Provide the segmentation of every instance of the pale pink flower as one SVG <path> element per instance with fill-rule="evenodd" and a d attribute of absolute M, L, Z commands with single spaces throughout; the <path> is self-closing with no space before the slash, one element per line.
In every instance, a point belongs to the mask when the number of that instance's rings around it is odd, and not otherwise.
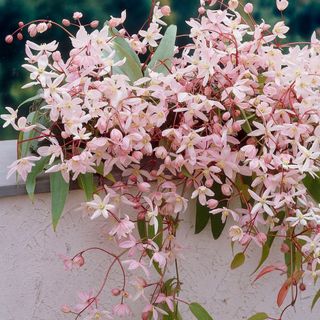
<path fill-rule="evenodd" d="M 272 31 L 273 34 L 279 38 L 282 39 L 286 38 L 285 34 L 289 31 L 289 27 L 285 26 L 284 22 L 282 21 L 276 23 Z"/>
<path fill-rule="evenodd" d="M 115 206 L 109 203 L 110 201 L 110 194 L 107 194 L 102 200 L 99 195 L 95 194 L 93 196 L 94 199 L 91 201 L 86 203 L 87 207 L 95 211 L 93 213 L 90 219 L 94 219 L 102 215 L 106 220 L 109 216 L 109 211 L 114 210 Z"/>
<path fill-rule="evenodd" d="M 135 227 L 135 225 L 130 219 L 128 215 L 125 215 L 125 218 L 121 219 L 120 220 L 111 230 L 109 233 L 112 236 L 116 235 L 119 238 L 117 239 L 121 239 L 123 237 L 125 237 L 130 234 Z"/>
<path fill-rule="evenodd" d="M 0 117 L 6 122 L 3 124 L 3 128 L 4 128 L 10 125 L 14 125 L 17 118 L 17 116 L 18 110 L 15 110 L 10 107 L 5 107 L 5 109 L 10 113 L 8 114 L 2 114 Z"/>
<path fill-rule="evenodd" d="M 144 38 L 142 42 L 145 45 L 149 44 L 149 45 L 153 47 L 157 47 L 158 45 L 156 41 L 162 38 L 162 36 L 160 33 L 160 29 L 156 23 L 151 23 L 147 31 L 143 30 L 141 30 L 139 31 L 139 35 L 140 35 Z"/>
<path fill-rule="evenodd" d="M 193 199 L 197 197 L 198 197 L 200 204 L 204 206 L 205 205 L 207 200 L 206 197 L 212 197 L 215 195 L 213 191 L 208 188 L 204 186 L 201 186 L 198 188 L 192 193 L 191 198 Z"/>
<path fill-rule="evenodd" d="M 279 11 L 283 11 L 288 7 L 289 3 L 287 0 L 276 0 L 276 5 Z"/>
<path fill-rule="evenodd" d="M 121 318 L 122 317 L 126 317 L 131 315 L 132 313 L 129 306 L 127 304 L 122 303 L 115 305 L 113 308 L 113 314 Z"/>
<path fill-rule="evenodd" d="M 229 230 L 229 236 L 230 236 L 232 241 L 234 242 L 235 241 L 239 241 L 243 238 L 244 234 L 242 229 L 238 226 L 231 226 Z"/>
<path fill-rule="evenodd" d="M 17 172 L 21 177 L 24 181 L 26 181 L 28 173 L 30 173 L 32 169 L 32 168 L 35 164 L 34 161 L 36 161 L 40 160 L 40 157 L 32 156 L 29 156 L 22 158 L 15 161 L 9 166 L 7 167 L 11 170 L 9 170 L 7 175 L 7 179 L 15 172 Z"/>
<path fill-rule="evenodd" d="M 125 10 L 121 12 L 121 16 L 120 18 L 116 18 L 112 16 L 111 15 L 111 20 L 110 18 L 108 25 L 109 23 L 109 26 L 114 28 L 120 25 L 121 24 L 123 24 L 126 19 L 126 10 Z"/>

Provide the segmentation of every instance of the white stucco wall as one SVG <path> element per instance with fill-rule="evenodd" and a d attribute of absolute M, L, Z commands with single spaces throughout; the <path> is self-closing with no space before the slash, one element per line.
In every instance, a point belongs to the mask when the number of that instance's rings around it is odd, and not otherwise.
<path fill-rule="evenodd" d="M 50 194 L 37 194 L 35 203 L 31 202 L 27 196 L 0 197 L 0 241 L 1 245 L 0 264 L 0 320 L 56 320 L 73 319 L 73 315 L 64 315 L 59 308 L 65 303 L 73 305 L 77 302 L 76 291 L 97 288 L 101 282 L 110 260 L 100 253 L 91 253 L 87 256 L 85 266 L 78 271 L 66 272 L 57 254 L 65 254 L 72 255 L 90 246 L 99 246 L 112 249 L 113 244 L 105 233 L 105 222 L 103 218 L 91 221 L 77 209 L 83 198 L 82 191 L 72 191 L 69 196 L 64 215 L 60 222 L 56 233 L 54 233 L 50 224 Z M 185 246 L 185 260 L 180 265 L 180 276 L 183 282 L 182 299 L 202 303 L 213 316 L 215 320 L 241 320 L 262 311 L 276 317 L 280 311 L 276 306 L 276 295 L 284 279 L 275 274 L 269 274 L 253 285 L 251 273 L 255 268 L 261 252 L 256 249 L 250 251 L 245 265 L 231 272 L 229 265 L 232 259 L 231 247 L 226 233 L 218 240 L 214 241 L 208 228 L 198 235 L 194 235 L 194 206 L 192 205 L 185 215 L 179 231 L 180 242 Z M 320 304 L 311 313 L 310 308 L 314 290 L 310 289 L 299 295 L 296 310 L 290 309 L 281 320 L 319 320 Z M 268 259 L 269 263 L 280 262 L 282 258 L 275 248 Z M 107 307 L 118 300 L 110 299 L 106 293 L 100 298 Z M 118 274 L 114 274 L 106 288 L 107 293 L 117 282 Z M 6 162 L 13 159 L 0 160 L 1 172 L 5 172 Z M 184 320 L 194 319 L 189 312 L 183 312 Z M 13 144 L 7 143 L 8 150 L 14 150 Z M 140 319 L 138 312 L 131 319 Z M 2 153 L 8 158 L 7 153 Z"/>

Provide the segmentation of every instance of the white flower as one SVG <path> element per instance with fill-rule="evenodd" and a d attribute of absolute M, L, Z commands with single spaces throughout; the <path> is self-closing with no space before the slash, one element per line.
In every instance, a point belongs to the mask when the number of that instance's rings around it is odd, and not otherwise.
<path fill-rule="evenodd" d="M 2 114 L 0 117 L 6 122 L 3 124 L 3 128 L 4 128 L 10 125 L 14 125 L 15 121 L 17 118 L 17 114 L 18 110 L 15 110 L 10 107 L 6 107 L 5 109 L 10 113 L 8 114 Z"/>
<path fill-rule="evenodd" d="M 287 33 L 289 31 L 289 27 L 285 26 L 284 22 L 282 21 L 278 22 L 277 22 L 274 27 L 272 33 L 279 38 L 283 39 L 286 38 L 285 33 Z"/>
<path fill-rule="evenodd" d="M 114 205 L 110 204 L 109 205 L 110 196 L 109 194 L 105 196 L 103 200 L 96 194 L 92 197 L 94 197 L 94 200 L 86 203 L 89 208 L 94 209 L 94 212 L 92 216 L 91 215 L 91 219 L 94 219 L 102 215 L 107 219 L 109 215 L 109 211 L 114 209 L 115 208 Z"/>
<path fill-rule="evenodd" d="M 191 198 L 193 199 L 197 197 L 198 196 L 200 204 L 204 206 L 206 203 L 206 196 L 213 197 L 215 195 L 213 191 L 208 188 L 204 186 L 201 186 L 193 192 Z"/>
<path fill-rule="evenodd" d="M 240 241 L 242 239 L 243 235 L 243 230 L 238 226 L 231 226 L 229 230 L 229 236 L 230 236 L 232 241 Z"/>

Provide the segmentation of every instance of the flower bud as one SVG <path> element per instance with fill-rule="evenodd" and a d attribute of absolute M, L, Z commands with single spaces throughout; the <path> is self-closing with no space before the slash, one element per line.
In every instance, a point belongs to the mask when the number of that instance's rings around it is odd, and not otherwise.
<path fill-rule="evenodd" d="M 204 92 L 204 93 L 206 96 L 210 96 L 212 94 L 212 90 L 211 87 L 207 87 L 209 86 L 205 87 Z"/>
<path fill-rule="evenodd" d="M 157 146 L 155 153 L 156 157 L 161 159 L 165 159 L 166 158 L 168 153 L 167 152 L 166 148 L 162 146 L 158 147 Z"/>
<path fill-rule="evenodd" d="M 222 118 L 225 122 L 226 121 L 230 118 L 230 113 L 229 112 L 225 112 L 222 116 Z"/>
<path fill-rule="evenodd" d="M 147 311 L 143 312 L 141 316 L 141 320 L 148 320 L 149 318 L 149 313 L 150 312 Z"/>
<path fill-rule="evenodd" d="M 233 190 L 231 186 L 228 184 L 223 184 L 221 187 L 221 191 L 225 196 L 229 196 L 231 195 Z"/>
<path fill-rule="evenodd" d="M 216 208 L 218 205 L 218 200 L 214 199 L 210 199 L 207 201 L 207 205 L 211 210 Z"/>
<path fill-rule="evenodd" d="M 253 12 L 253 4 L 251 3 L 247 3 L 244 7 L 244 11 L 245 13 L 250 14 Z"/>
<path fill-rule="evenodd" d="M 133 158 L 138 161 L 140 161 L 143 157 L 143 153 L 140 151 L 134 151 L 132 154 Z"/>
<path fill-rule="evenodd" d="M 24 25 L 24 22 L 20 21 L 18 24 L 18 25 L 21 29 Z"/>
<path fill-rule="evenodd" d="M 244 246 L 248 244 L 251 239 L 251 236 L 249 234 L 245 233 L 241 239 L 240 242 L 240 244 Z"/>
<path fill-rule="evenodd" d="M 164 5 L 166 6 L 161 7 L 161 13 L 165 16 L 169 16 L 171 14 L 171 10 L 169 6 L 168 5 Z"/>
<path fill-rule="evenodd" d="M 113 288 L 111 291 L 112 295 L 115 296 L 119 296 L 121 292 L 122 291 L 117 288 Z"/>
<path fill-rule="evenodd" d="M 5 37 L 5 41 L 7 44 L 11 44 L 13 41 L 13 36 L 12 35 L 8 35 Z"/>
<path fill-rule="evenodd" d="M 263 233 L 261 232 L 256 235 L 256 239 L 258 242 L 259 243 L 263 246 L 265 243 L 267 239 L 266 235 Z"/>
<path fill-rule="evenodd" d="M 290 250 L 289 246 L 285 243 L 283 243 L 282 242 L 281 247 L 280 249 L 282 253 L 288 253 Z"/>
<path fill-rule="evenodd" d="M 306 285 L 304 283 L 300 283 L 299 287 L 300 291 L 305 291 L 306 289 Z"/>
<path fill-rule="evenodd" d="M 135 183 L 136 181 L 137 183 L 137 177 L 134 175 L 130 175 L 129 178 L 129 180 Z"/>
<path fill-rule="evenodd" d="M 73 14 L 73 18 L 74 20 L 78 20 L 82 18 L 83 16 L 84 15 L 80 12 L 74 12 Z"/>
<path fill-rule="evenodd" d="M 143 183 L 139 183 L 138 186 L 139 191 L 144 192 L 150 192 L 151 186 L 150 184 L 146 182 L 141 182 Z"/>
<path fill-rule="evenodd" d="M 141 221 L 145 219 L 145 212 L 139 212 L 137 216 L 137 220 L 140 220 Z"/>
<path fill-rule="evenodd" d="M 152 170 L 150 173 L 151 176 L 153 177 L 157 177 L 158 173 L 157 175 L 157 170 Z"/>
<path fill-rule="evenodd" d="M 228 2 L 228 6 L 230 10 L 235 10 L 237 8 L 239 4 L 238 0 L 231 0 Z"/>
<path fill-rule="evenodd" d="M 276 0 L 276 4 L 279 11 L 283 11 L 288 7 L 289 3 L 287 0 Z"/>
<path fill-rule="evenodd" d="M 99 21 L 97 20 L 95 20 L 91 22 L 90 25 L 91 28 L 97 28 L 99 24 Z"/>
<path fill-rule="evenodd" d="M 240 126 L 239 122 L 234 122 L 232 125 L 232 127 L 233 131 L 237 132 L 241 131 L 241 124 Z"/>
<path fill-rule="evenodd" d="M 68 19 L 63 19 L 62 22 L 63 25 L 67 27 L 70 26 L 71 23 L 70 22 Z"/>
<path fill-rule="evenodd" d="M 213 184 L 213 179 L 207 179 L 205 182 L 205 186 L 209 188 L 211 188 Z"/>
<path fill-rule="evenodd" d="M 20 31 L 17 35 L 17 39 L 19 40 L 23 40 L 23 35 Z"/>
<path fill-rule="evenodd" d="M 73 264 L 77 266 L 78 267 L 82 267 L 84 265 L 85 261 L 82 255 L 80 254 L 81 255 L 77 255 L 73 260 Z"/>
<path fill-rule="evenodd" d="M 52 57 L 55 62 L 57 62 L 61 61 L 61 55 L 60 51 L 56 51 L 52 53 Z"/>
<path fill-rule="evenodd" d="M 47 24 L 43 22 L 41 23 L 39 23 L 36 28 L 37 32 L 40 33 L 44 33 L 48 28 Z"/>
<path fill-rule="evenodd" d="M 35 37 L 38 32 L 37 33 L 37 28 L 36 24 L 30 24 L 28 28 L 28 32 L 30 36 L 31 37 Z"/>
<path fill-rule="evenodd" d="M 201 6 L 201 7 L 198 8 L 198 13 L 201 15 L 205 14 L 206 10 L 205 8 Z"/>

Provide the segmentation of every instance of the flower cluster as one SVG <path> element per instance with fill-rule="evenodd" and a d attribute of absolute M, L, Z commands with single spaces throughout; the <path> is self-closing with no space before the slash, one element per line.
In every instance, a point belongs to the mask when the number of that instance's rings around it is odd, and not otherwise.
<path fill-rule="evenodd" d="M 11 165 L 9 175 L 16 171 L 24 180 L 41 159 L 46 159 L 43 167 L 46 173 L 60 173 L 65 183 L 92 174 L 99 176 L 94 197 L 83 205 L 93 219 L 100 217 L 110 222 L 109 233 L 122 250 L 120 256 L 100 249 L 115 259 L 113 263 L 118 263 L 126 280 L 128 270 L 134 270 L 135 276 L 131 283 L 135 289 L 133 297 L 127 290 L 126 281 L 118 288 L 113 289 L 112 294 L 120 297 L 120 303 L 114 306 L 112 313 L 98 309 L 98 295 L 81 293 L 82 304 L 73 309 L 65 306 L 64 311 L 79 314 L 88 310 L 90 319 L 94 319 L 97 314 L 108 319 L 113 316 L 130 316 L 131 312 L 126 299 L 141 299 L 145 306 L 141 319 L 158 319 L 159 314 L 176 314 L 179 300 L 180 281 L 178 276 L 169 286 L 164 284 L 164 275 L 170 264 L 180 258 L 182 246 L 177 242 L 176 235 L 181 215 L 185 213 L 188 206 L 187 188 L 193 187 L 191 198 L 197 200 L 197 220 L 204 211 L 220 219 L 219 228 L 223 228 L 227 219 L 232 219 L 232 225 L 229 230 L 231 241 L 239 243 L 242 255 L 251 243 L 270 248 L 274 238 L 285 239 L 282 249 L 286 257 L 295 254 L 300 256 L 299 264 L 292 265 L 287 261 L 288 277 L 285 283 L 287 287 L 312 282 L 319 276 L 320 256 L 320 208 L 316 200 L 320 197 L 310 189 L 310 183 L 317 183 L 317 174 L 320 169 L 320 42 L 314 33 L 309 44 L 300 46 L 282 42 L 289 29 L 282 20 L 272 27 L 264 22 L 257 24 L 252 17 L 253 5 L 248 3 L 244 8 L 245 18 L 237 12 L 238 1 L 229 1 L 229 8 L 220 3 L 220 9 L 206 7 L 206 2 L 213 7 L 217 1 L 201 1 L 198 18 L 187 22 L 191 29 L 188 44 L 181 48 L 174 47 L 175 29 L 171 25 L 163 35 L 164 17 L 170 14 L 170 7 L 155 5 L 146 28 L 131 36 L 123 26 L 126 16 L 124 11 L 119 19 L 112 17 L 101 30 L 90 32 L 80 23 L 82 13 L 76 12 L 73 17 L 79 24 L 77 34 L 69 36 L 73 47 L 64 60 L 55 41 L 44 45 L 26 41 L 26 62 L 23 66 L 30 74 L 31 82 L 24 87 L 36 86 L 41 89 L 39 113 L 45 122 L 18 117 L 17 111 L 7 107 L 9 114 L 1 116 L 5 123 L 24 133 L 34 132 L 31 139 L 39 142 L 34 156 L 26 155 Z M 43 32 L 49 22 L 28 25 L 30 36 L 35 35 L 33 31 Z M 69 266 L 82 266 L 82 254 L 64 262 Z M 159 281 L 151 281 L 150 268 L 153 264 L 159 273 Z M 285 10 L 288 1 L 276 1 L 280 11 Z M 129 213 L 122 209 L 129 205 L 134 211 Z M 140 63 L 139 55 L 149 57 Z M 71 22 L 64 20 L 63 26 L 68 26 Z M 21 138 L 20 144 L 30 140 Z M 280 269 L 268 266 L 270 271 Z"/>

